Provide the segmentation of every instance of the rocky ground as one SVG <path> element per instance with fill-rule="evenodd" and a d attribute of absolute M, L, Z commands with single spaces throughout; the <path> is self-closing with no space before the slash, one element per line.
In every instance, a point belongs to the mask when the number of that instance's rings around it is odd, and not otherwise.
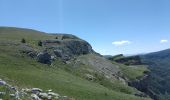
<path fill-rule="evenodd" d="M 1 79 L 0 80 L 0 100 L 4 100 L 8 99 L 13 100 L 76 100 L 73 98 L 71 98 L 67 96 L 62 96 L 57 93 L 53 92 L 52 89 L 47 90 L 43 90 L 39 88 L 26 88 L 18 89 L 17 86 L 13 86 L 9 84 L 5 81 Z M 1 99 L 4 98 L 6 99 Z"/>

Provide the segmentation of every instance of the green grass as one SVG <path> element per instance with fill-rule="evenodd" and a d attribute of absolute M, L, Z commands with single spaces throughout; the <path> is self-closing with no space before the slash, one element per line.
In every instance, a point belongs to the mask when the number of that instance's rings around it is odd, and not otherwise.
<path fill-rule="evenodd" d="M 79 76 L 85 79 L 88 78 L 84 75 L 89 74 L 95 77 L 95 80 L 91 81 L 97 83 L 105 87 L 115 91 L 124 93 L 129 94 L 133 94 L 137 92 L 139 92 L 134 88 L 130 87 L 126 84 L 123 83 L 123 82 L 116 79 L 114 79 L 110 80 L 106 78 L 103 74 L 98 72 L 90 66 L 89 65 L 79 64 L 78 65 L 73 67 L 74 66 L 58 66 L 59 62 L 57 61 L 55 61 L 54 65 L 57 66 L 62 69 L 77 76 Z"/>
<path fill-rule="evenodd" d="M 42 40 L 51 39 L 55 39 L 55 35 L 46 34 L 46 33 L 30 29 L 19 28 L 11 27 L 0 27 L 0 40 L 6 41 L 8 40 L 12 41 L 10 40 L 17 42 L 22 42 L 20 41 L 24 38 L 26 41 L 26 43 L 30 44 L 35 47 L 38 45 L 38 41 Z"/>
<path fill-rule="evenodd" d="M 148 70 L 146 65 L 134 65 L 128 66 L 121 64 L 119 64 L 115 62 L 112 63 L 115 64 L 119 66 L 119 67 L 122 71 L 124 75 L 125 76 L 130 80 L 134 80 L 142 77 L 146 71 L 150 71 Z"/>

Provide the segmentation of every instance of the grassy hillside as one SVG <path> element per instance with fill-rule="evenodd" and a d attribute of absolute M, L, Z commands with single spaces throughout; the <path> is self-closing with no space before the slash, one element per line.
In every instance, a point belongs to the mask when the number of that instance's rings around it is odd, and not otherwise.
<path fill-rule="evenodd" d="M 124 76 L 125 77 L 130 81 L 132 81 L 138 79 L 139 79 L 144 76 L 145 73 L 149 71 L 148 68 L 148 66 L 146 65 L 142 65 L 139 56 L 132 56 L 126 57 L 121 54 L 120 55 L 112 56 L 106 58 L 108 59 L 115 65 L 119 66 L 119 67 L 122 72 Z"/>
<path fill-rule="evenodd" d="M 89 81 L 83 78 L 80 73 L 76 74 L 71 71 L 69 71 L 65 68 L 70 67 L 71 67 L 71 65 L 67 65 L 63 63 L 59 60 L 55 61 L 55 64 L 51 65 L 42 64 L 37 62 L 36 60 L 29 57 L 21 53 L 22 47 L 23 44 L 19 42 L 23 38 L 27 39 L 26 40 L 28 45 L 36 44 L 38 40 L 53 38 L 55 37 L 52 35 L 45 34 L 45 33 L 32 30 L 13 28 L 5 28 L 1 27 L 0 30 L 0 78 L 5 80 L 11 84 L 14 85 L 18 86 L 20 88 L 26 88 L 24 87 L 31 88 L 36 87 L 40 88 L 44 90 L 52 89 L 56 92 L 62 95 L 67 95 L 67 96 L 75 98 L 77 100 L 149 100 L 149 98 L 145 98 L 137 97 L 131 94 L 128 94 L 124 92 L 120 91 L 117 90 L 122 89 L 130 89 L 130 87 L 126 88 L 118 83 L 113 85 L 117 85 L 121 87 L 113 88 L 109 88 L 106 86 L 102 85 L 98 82 Z M 4 89 L 0 87 L 0 91 Z M 41 49 L 40 47 L 35 49 Z M 32 46 L 36 47 L 37 45 Z"/>
<path fill-rule="evenodd" d="M 123 73 L 128 79 L 132 81 L 136 79 L 140 79 L 145 73 L 145 72 L 150 71 L 146 68 L 149 66 L 143 65 L 132 65 L 128 66 L 121 64 L 119 64 L 115 62 L 112 62 L 115 64 L 119 66 Z"/>
<path fill-rule="evenodd" d="M 11 27 L 0 27 L 0 33 L 1 37 L 0 38 L 3 39 L 16 40 L 20 40 L 21 38 L 25 38 L 25 39 L 29 40 L 33 41 L 31 40 L 46 39 L 51 38 L 51 36 L 43 32 L 38 31 L 30 29 L 19 28 Z"/>

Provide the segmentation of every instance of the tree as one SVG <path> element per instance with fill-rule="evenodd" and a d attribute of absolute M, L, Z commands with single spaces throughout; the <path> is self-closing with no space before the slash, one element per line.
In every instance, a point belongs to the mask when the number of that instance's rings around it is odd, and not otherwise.
<path fill-rule="evenodd" d="M 21 43 L 26 43 L 26 40 L 23 38 L 22 37 Z"/>

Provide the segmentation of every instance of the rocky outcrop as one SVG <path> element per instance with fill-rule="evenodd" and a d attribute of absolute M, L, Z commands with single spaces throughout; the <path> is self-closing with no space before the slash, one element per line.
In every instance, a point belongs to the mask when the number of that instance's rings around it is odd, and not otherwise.
<path fill-rule="evenodd" d="M 40 45 L 43 47 L 42 51 L 39 51 L 34 49 L 30 46 L 26 44 L 20 44 L 21 51 L 31 57 L 37 59 L 38 62 L 46 64 L 51 64 L 52 59 L 54 59 L 58 58 L 64 61 L 65 62 L 69 60 L 73 57 L 75 56 L 88 54 L 93 53 L 95 53 L 91 46 L 88 42 L 84 41 L 73 35 L 65 34 L 59 34 L 54 36 L 56 36 L 56 39 L 50 39 L 41 41 L 42 44 Z"/>
<path fill-rule="evenodd" d="M 125 81 L 125 80 L 121 78 L 121 73 L 119 67 L 116 65 L 114 65 L 108 60 L 103 57 L 96 54 L 89 54 L 87 55 L 83 55 L 76 58 L 72 61 L 71 61 L 73 64 L 73 66 L 78 67 L 82 65 L 85 66 L 87 66 L 93 69 L 95 73 L 96 72 L 101 73 L 103 75 L 108 79 L 116 79 L 120 80 L 122 79 L 123 84 Z M 89 79 L 90 77 L 93 78 L 91 77 L 93 76 L 87 75 L 90 76 Z"/>
<path fill-rule="evenodd" d="M 149 72 L 145 74 L 142 78 L 134 80 L 135 81 L 129 81 L 128 84 L 129 86 L 134 87 L 140 91 L 144 93 L 140 94 L 135 94 L 136 96 L 145 97 L 149 96 L 155 100 L 159 100 L 158 99 L 154 93 L 150 90 L 148 84 L 148 80 L 151 78 Z"/>
<path fill-rule="evenodd" d="M 48 50 L 44 50 L 43 52 L 38 53 L 37 58 L 38 62 L 46 64 L 51 64 L 51 55 L 46 51 Z"/>
<path fill-rule="evenodd" d="M 33 58 L 37 57 L 38 52 L 36 51 L 30 46 L 26 44 L 20 44 L 19 47 L 21 52 L 24 53 Z"/>
<path fill-rule="evenodd" d="M 8 100 L 6 99 L 11 100 L 76 100 L 73 98 L 71 98 L 67 96 L 62 96 L 57 93 L 53 92 L 52 89 L 47 90 L 43 90 L 39 88 L 31 88 L 33 89 L 26 88 L 22 88 L 20 89 L 16 87 L 18 86 L 13 86 L 9 84 L 5 81 L 1 79 L 0 80 L 0 86 L 4 88 L 6 88 L 4 89 L 9 91 L 0 91 L 0 100 Z M 2 97 L 9 97 L 4 99 L 5 98 Z"/>
<path fill-rule="evenodd" d="M 51 40 L 46 40 L 42 41 L 43 46 L 47 48 L 48 49 L 52 50 L 52 51 L 55 55 L 56 57 L 60 58 L 65 61 L 69 60 L 74 56 L 78 55 L 82 55 L 91 53 L 95 53 L 94 52 L 90 44 L 87 42 L 83 40 L 79 39 L 53 39 Z"/>

